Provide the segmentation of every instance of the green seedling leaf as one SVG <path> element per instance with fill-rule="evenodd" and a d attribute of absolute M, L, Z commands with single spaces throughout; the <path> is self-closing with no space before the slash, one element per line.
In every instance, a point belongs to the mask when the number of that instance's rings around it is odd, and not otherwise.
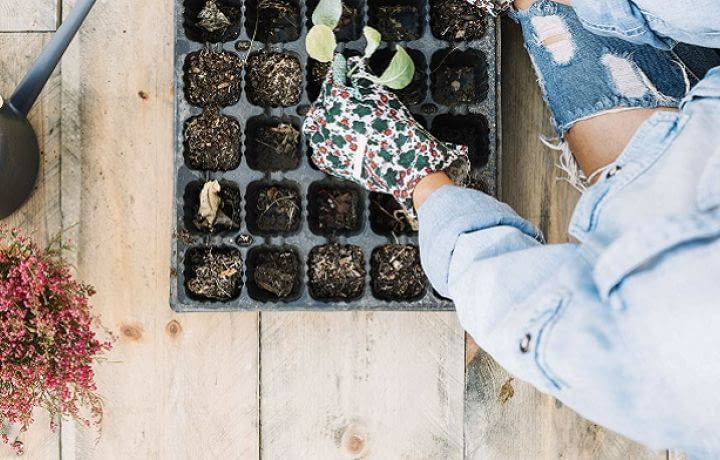
<path fill-rule="evenodd" d="M 363 30 L 364 35 L 366 39 L 367 43 L 365 50 L 365 58 L 370 58 L 374 53 L 377 49 L 381 43 L 382 37 L 381 33 L 372 27 L 366 26 Z"/>
<path fill-rule="evenodd" d="M 330 28 L 332 31 L 338 24 L 342 14 L 342 0 L 320 0 L 312 15 L 312 21 L 315 26 L 324 25 Z"/>
<path fill-rule="evenodd" d="M 326 25 L 316 25 L 310 29 L 306 37 L 306 48 L 309 56 L 319 62 L 329 62 L 333 60 L 333 57 L 336 46 L 336 40 L 332 29 Z"/>
<path fill-rule="evenodd" d="M 415 70 L 414 62 L 407 52 L 403 48 L 398 46 L 396 52 L 387 68 L 380 77 L 374 77 L 370 79 L 375 82 L 397 90 L 405 88 L 412 81 Z"/>

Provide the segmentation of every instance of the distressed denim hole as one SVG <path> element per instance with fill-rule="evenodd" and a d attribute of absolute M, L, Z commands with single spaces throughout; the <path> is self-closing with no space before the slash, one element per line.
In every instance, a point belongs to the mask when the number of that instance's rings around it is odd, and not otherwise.
<path fill-rule="evenodd" d="M 531 22 L 537 37 L 537 42 L 543 46 L 551 55 L 553 60 L 556 64 L 563 65 L 568 64 L 575 55 L 576 48 L 571 36 L 565 20 L 561 17 L 556 15 L 538 16 L 532 18 Z"/>

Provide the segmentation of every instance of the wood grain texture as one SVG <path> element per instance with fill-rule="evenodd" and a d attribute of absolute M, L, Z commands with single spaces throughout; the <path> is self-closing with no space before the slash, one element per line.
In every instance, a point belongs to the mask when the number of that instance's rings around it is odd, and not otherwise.
<path fill-rule="evenodd" d="M 466 458 L 475 459 L 497 458 L 510 459 L 542 458 L 597 459 L 665 459 L 666 453 L 652 451 L 583 419 L 551 397 L 543 395 L 528 384 L 512 378 L 468 337 L 467 349 L 466 429 Z M 502 187 L 504 199 L 524 217 L 540 227 L 550 243 L 569 242 L 567 227 L 575 204 L 580 195 L 565 182 L 557 180 L 560 172 L 555 166 L 556 153 L 544 147 L 537 137 L 541 134 L 552 134 L 552 127 L 529 60 L 523 47 L 519 28 L 509 20 L 503 20 L 502 76 L 503 152 Z"/>
<path fill-rule="evenodd" d="M 58 0 L 0 0 L 0 32 L 13 32 L 52 31 L 56 29 Z"/>
<path fill-rule="evenodd" d="M 341 312 L 329 314 L 317 313 L 262 313 L 261 339 L 261 452 L 263 459 L 295 458 L 460 459 L 463 454 L 463 334 L 453 313 L 427 313 L 385 312 L 381 313 Z"/>
<path fill-rule="evenodd" d="M 38 182 L 33 194 L 23 207 L 7 218 L 0 220 L 0 225 L 18 228 L 35 239 L 41 245 L 45 245 L 61 231 L 60 207 L 60 180 L 59 169 L 60 135 L 59 131 L 60 115 L 60 79 L 57 71 L 51 78 L 39 99 L 29 114 L 30 121 L 38 136 L 38 141 L 41 151 L 41 158 Z M 7 97 L 11 94 L 41 50 L 49 38 L 49 34 L 37 33 L 0 34 L 0 95 Z M 22 434 L 20 438 L 26 447 L 26 458 L 49 459 L 58 458 L 59 435 L 49 431 L 49 417 L 42 411 L 36 411 L 36 421 L 28 433 Z M 18 458 L 9 448 L 0 444 L 0 459 Z"/>
<path fill-rule="evenodd" d="M 63 458 L 95 459 L 154 458 L 257 458 L 258 442 L 257 419 L 258 332 L 256 314 L 214 314 L 176 315 L 169 309 L 169 298 L 172 186 L 173 2 L 148 2 L 135 0 L 120 2 L 98 2 L 62 64 L 64 150 L 74 171 L 66 171 L 68 200 L 64 205 L 66 224 L 78 219 L 78 270 L 81 277 L 98 289 L 94 302 L 106 325 L 119 337 L 108 361 L 98 367 L 97 384 L 105 400 L 105 419 L 101 435 L 63 423 Z M 63 10 L 69 12 L 75 1 L 65 0 Z"/>

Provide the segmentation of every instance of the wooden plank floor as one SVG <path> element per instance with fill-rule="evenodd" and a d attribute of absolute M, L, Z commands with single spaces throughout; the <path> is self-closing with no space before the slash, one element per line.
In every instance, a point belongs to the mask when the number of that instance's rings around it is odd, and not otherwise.
<path fill-rule="evenodd" d="M 80 277 L 98 288 L 95 304 L 104 321 L 119 338 L 109 360 L 98 367 L 98 381 L 107 411 L 102 434 L 64 423 L 57 435 L 47 432 L 47 419 L 39 413 L 37 425 L 23 437 L 29 458 L 125 459 L 394 458 L 462 459 L 585 458 L 591 459 L 666 458 L 666 452 L 653 452 L 582 419 L 559 403 L 509 376 L 463 333 L 453 313 L 262 313 L 174 314 L 168 306 L 172 185 L 172 1 L 100 1 L 30 116 L 43 145 L 43 172 L 32 200 L 3 223 L 19 226 L 43 242 L 59 232 L 77 247 L 71 255 Z M 515 25 L 503 22 L 503 195 L 520 213 L 542 227 L 551 242 L 567 241 L 566 226 L 577 195 L 566 184 L 555 180 L 554 157 L 536 139 L 551 128 Z M 0 94 L 7 97 L 47 39 L 57 19 L 70 10 L 76 0 L 0 0 Z M 16 457 L 3 445 L 0 459 Z"/>

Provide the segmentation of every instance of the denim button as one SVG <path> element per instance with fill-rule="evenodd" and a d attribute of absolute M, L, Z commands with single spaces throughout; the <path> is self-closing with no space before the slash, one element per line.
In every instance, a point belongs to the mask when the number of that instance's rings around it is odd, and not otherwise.
<path fill-rule="evenodd" d="M 614 176 L 618 171 L 622 169 L 621 166 L 617 165 L 615 165 L 607 172 L 606 177 L 608 179 Z"/>
<path fill-rule="evenodd" d="M 524 336 L 520 342 L 520 350 L 523 354 L 528 352 L 530 348 L 530 344 L 532 336 L 529 333 Z"/>

